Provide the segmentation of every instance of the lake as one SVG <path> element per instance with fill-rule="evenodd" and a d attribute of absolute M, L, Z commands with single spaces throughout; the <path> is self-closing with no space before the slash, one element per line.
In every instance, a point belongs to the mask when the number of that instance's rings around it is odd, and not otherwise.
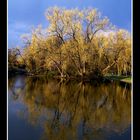
<path fill-rule="evenodd" d="M 88 83 L 72 81 L 68 82 L 68 81 L 63 82 L 58 80 L 50 79 L 43 77 L 35 77 L 17 76 L 15 77 L 9 78 L 8 83 L 8 134 L 9 140 L 131 140 L 131 86 L 128 84 L 123 84 L 118 82 L 102 83 L 99 84 L 95 82 L 93 83 Z"/>

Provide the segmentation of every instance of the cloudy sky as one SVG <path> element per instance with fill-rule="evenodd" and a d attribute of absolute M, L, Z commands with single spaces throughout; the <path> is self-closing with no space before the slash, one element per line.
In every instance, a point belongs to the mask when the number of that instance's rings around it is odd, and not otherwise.
<path fill-rule="evenodd" d="M 91 7 L 96 8 L 101 12 L 103 16 L 107 16 L 113 24 L 117 26 L 118 28 L 122 28 L 128 30 L 130 33 L 131 29 L 131 0 L 8 0 L 8 41 L 9 47 L 14 47 L 18 45 L 22 46 L 22 42 L 20 36 L 23 34 L 31 32 L 31 28 L 41 24 L 44 28 L 47 27 L 47 22 L 45 18 L 44 14 L 47 8 L 55 6 L 69 8 L 77 8 L 81 9 Z"/>

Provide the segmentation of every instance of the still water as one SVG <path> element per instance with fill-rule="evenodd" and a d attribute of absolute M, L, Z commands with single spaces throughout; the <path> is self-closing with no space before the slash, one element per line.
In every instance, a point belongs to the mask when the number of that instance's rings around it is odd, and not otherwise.
<path fill-rule="evenodd" d="M 65 82 L 54 80 L 48 80 L 47 78 L 35 77 L 31 77 L 18 76 L 9 79 L 8 100 L 8 124 L 9 122 L 8 131 L 8 140 L 131 140 L 131 90 L 130 85 L 122 85 L 116 82 L 112 82 L 107 84 L 86 83 L 70 82 Z"/>

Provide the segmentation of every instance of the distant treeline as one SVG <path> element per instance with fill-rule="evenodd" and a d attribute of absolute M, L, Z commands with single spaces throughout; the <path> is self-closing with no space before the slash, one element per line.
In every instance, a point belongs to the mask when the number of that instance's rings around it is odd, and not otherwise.
<path fill-rule="evenodd" d="M 102 76 L 108 73 L 122 75 L 126 75 L 131 73 L 131 40 L 130 33 L 123 29 L 117 29 L 112 25 L 107 17 L 103 17 L 99 11 L 95 9 L 86 9 L 82 10 L 74 9 L 68 9 L 54 7 L 47 9 L 45 15 L 49 25 L 46 30 L 39 26 L 31 31 L 31 36 L 23 35 L 23 40 L 25 44 L 25 48 L 16 47 L 8 50 L 8 57 L 9 73 L 14 69 L 20 69 L 24 70 L 28 73 L 36 75 L 37 74 L 48 74 L 65 78 L 74 77 L 78 77 L 97 78 Z"/>

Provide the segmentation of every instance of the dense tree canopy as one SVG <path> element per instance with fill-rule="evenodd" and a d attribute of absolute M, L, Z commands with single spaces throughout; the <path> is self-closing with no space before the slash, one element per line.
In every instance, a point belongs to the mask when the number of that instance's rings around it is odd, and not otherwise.
<path fill-rule="evenodd" d="M 77 76 L 82 77 L 89 77 L 93 78 L 95 77 L 102 76 L 108 73 L 112 73 L 120 75 L 123 74 L 130 74 L 131 70 L 131 41 L 130 34 L 128 31 L 121 29 L 117 29 L 112 25 L 107 17 L 103 17 L 100 12 L 96 9 L 86 9 L 82 10 L 74 9 L 69 9 L 54 7 L 48 9 L 45 13 L 46 18 L 49 23 L 48 29 L 44 29 L 40 26 L 32 31 L 32 37 L 26 39 L 25 45 L 24 49 L 18 58 L 14 55 L 14 51 L 11 56 L 11 50 L 9 50 L 9 65 L 15 62 L 15 59 L 22 64 L 26 65 L 26 70 L 31 73 L 38 74 L 42 73 L 45 74 L 49 72 L 53 72 L 57 75 L 59 75 L 62 77 L 73 77 Z"/>

